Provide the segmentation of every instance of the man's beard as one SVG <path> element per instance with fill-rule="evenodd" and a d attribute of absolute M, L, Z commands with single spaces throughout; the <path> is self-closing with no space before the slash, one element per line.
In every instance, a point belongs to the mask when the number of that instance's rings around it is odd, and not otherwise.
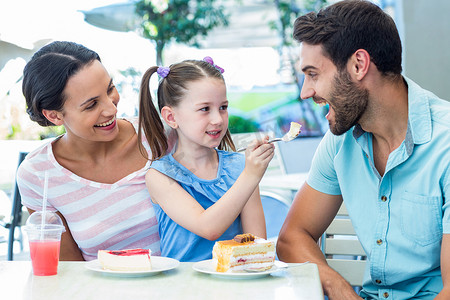
<path fill-rule="evenodd" d="M 341 135 L 357 124 L 357 123 L 365 111 L 369 100 L 369 93 L 367 89 L 360 88 L 352 81 L 348 72 L 345 70 L 334 76 L 334 84 L 333 89 L 330 94 L 330 100 L 329 104 L 331 108 L 331 100 L 333 104 L 332 108 L 335 110 L 335 121 L 334 125 L 330 123 L 330 129 L 333 134 L 337 135 Z"/>

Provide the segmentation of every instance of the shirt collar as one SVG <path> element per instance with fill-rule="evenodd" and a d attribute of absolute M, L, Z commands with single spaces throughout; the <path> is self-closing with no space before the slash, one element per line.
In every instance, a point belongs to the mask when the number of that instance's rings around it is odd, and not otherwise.
<path fill-rule="evenodd" d="M 422 144 L 431 140 L 432 129 L 431 122 L 431 115 L 428 96 L 426 91 L 424 90 L 414 82 L 408 78 L 404 77 L 408 90 L 408 125 L 407 134 L 405 140 L 409 147 L 413 144 Z M 353 137 L 357 139 L 366 132 L 357 123 L 353 130 Z"/>
<path fill-rule="evenodd" d="M 431 118 L 431 114 L 429 100 L 429 96 L 428 92 L 423 89 L 409 78 L 404 77 L 405 80 L 408 87 L 408 121 L 411 128 L 412 139 L 415 144 L 422 144 L 427 142 L 431 140 L 432 130 Z"/>

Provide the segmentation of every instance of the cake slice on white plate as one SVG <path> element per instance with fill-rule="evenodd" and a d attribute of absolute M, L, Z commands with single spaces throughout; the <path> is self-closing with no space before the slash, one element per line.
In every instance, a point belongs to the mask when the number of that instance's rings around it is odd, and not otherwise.
<path fill-rule="evenodd" d="M 107 270 L 118 271 L 148 271 L 152 270 L 151 259 L 151 250 L 147 249 L 127 249 L 123 250 L 98 250 L 98 260 L 103 269 Z"/>
<path fill-rule="evenodd" d="M 242 272 L 245 270 L 264 271 L 272 268 L 275 258 L 275 243 L 255 236 L 249 233 L 238 235 L 232 240 L 217 241 L 214 246 L 212 254 L 214 263 L 216 264 L 215 270 L 218 272 Z"/>

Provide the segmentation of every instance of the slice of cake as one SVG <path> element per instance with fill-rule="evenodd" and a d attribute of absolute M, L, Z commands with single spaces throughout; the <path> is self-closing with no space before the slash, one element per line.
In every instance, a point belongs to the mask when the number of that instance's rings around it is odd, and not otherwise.
<path fill-rule="evenodd" d="M 151 260 L 150 258 L 151 250 L 147 249 L 128 249 L 124 250 L 98 250 L 98 259 L 103 269 L 115 271 L 148 271 L 152 270 Z"/>
<path fill-rule="evenodd" d="M 238 272 L 247 269 L 262 271 L 270 269 L 273 266 L 275 257 L 275 243 L 256 237 L 251 234 L 243 234 L 235 236 L 234 240 L 217 241 L 212 250 L 213 260 L 216 264 L 216 272 Z"/>

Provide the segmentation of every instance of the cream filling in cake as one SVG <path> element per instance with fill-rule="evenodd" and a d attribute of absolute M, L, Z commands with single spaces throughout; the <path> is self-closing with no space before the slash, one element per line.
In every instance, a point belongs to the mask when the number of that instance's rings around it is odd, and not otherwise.
<path fill-rule="evenodd" d="M 288 134 L 291 140 L 297 137 L 301 131 L 301 127 L 302 127 L 299 123 L 293 122 L 291 122 L 290 125 L 290 129 L 288 133 Z"/>
<path fill-rule="evenodd" d="M 227 272 L 233 272 L 246 270 L 246 269 L 263 271 L 271 268 L 274 263 L 275 251 L 265 253 L 264 254 L 246 255 L 231 257 L 230 262 L 230 268 Z"/>
<path fill-rule="evenodd" d="M 237 242 L 234 240 L 220 241 L 216 242 L 213 248 L 213 262 L 216 267 L 216 271 L 221 272 L 241 272 L 247 269 L 262 271 L 270 269 L 273 265 L 275 257 L 275 247 L 274 243 L 261 238 L 255 238 L 254 240 L 248 241 Z"/>
<path fill-rule="evenodd" d="M 98 250 L 98 258 L 99 262 L 103 269 L 115 271 L 148 271 L 152 270 L 151 259 L 150 260 L 151 251 L 148 249 L 128 249 L 124 250 Z"/>

